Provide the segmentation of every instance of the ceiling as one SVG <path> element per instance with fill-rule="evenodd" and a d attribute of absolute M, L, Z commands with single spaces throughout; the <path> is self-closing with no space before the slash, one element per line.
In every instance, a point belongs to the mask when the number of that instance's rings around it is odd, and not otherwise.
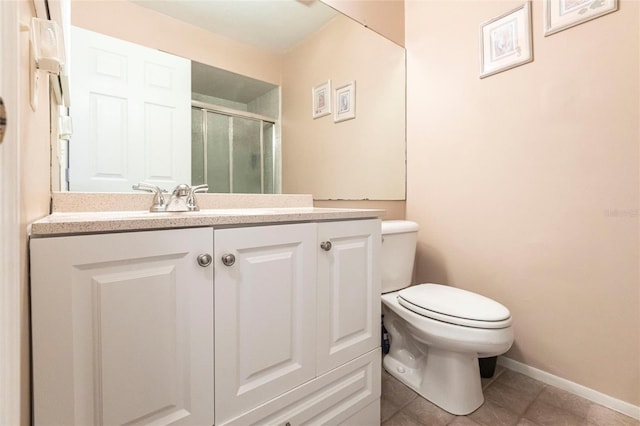
<path fill-rule="evenodd" d="M 339 13 L 319 0 L 129 0 L 136 4 L 225 37 L 277 53 L 284 53 L 297 45 L 324 25 Z M 274 85 L 193 61 L 192 66 L 192 91 L 202 94 L 247 103 L 275 88 Z"/>
<path fill-rule="evenodd" d="M 277 87 L 272 84 L 234 73 L 218 68 L 192 61 L 191 70 L 192 76 L 191 83 L 193 92 L 216 97 L 246 104 L 267 93 Z"/>
<path fill-rule="evenodd" d="M 316 31 L 333 17 L 339 13 L 319 0 L 153 0 L 130 0 L 140 6 L 145 7 L 186 22 L 223 36 L 278 53 L 285 52 Z"/>

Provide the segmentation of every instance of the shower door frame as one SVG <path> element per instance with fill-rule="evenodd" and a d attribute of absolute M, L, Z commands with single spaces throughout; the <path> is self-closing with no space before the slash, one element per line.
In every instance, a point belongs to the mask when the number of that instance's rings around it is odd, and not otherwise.
<path fill-rule="evenodd" d="M 207 113 L 209 112 L 235 118 L 235 117 L 252 120 L 260 122 L 260 193 L 264 194 L 265 183 L 264 168 L 264 123 L 269 123 L 273 125 L 272 132 L 272 165 L 273 175 L 272 177 L 274 192 L 279 186 L 276 181 L 277 162 L 276 147 L 276 133 L 277 119 L 259 114 L 230 108 L 195 100 L 192 100 L 191 106 L 202 111 L 202 118 L 201 122 L 202 130 L 204 171 L 203 171 L 204 183 L 208 184 L 207 125 Z M 229 147 L 229 193 L 233 193 L 233 133 L 232 124 L 230 124 Z"/>

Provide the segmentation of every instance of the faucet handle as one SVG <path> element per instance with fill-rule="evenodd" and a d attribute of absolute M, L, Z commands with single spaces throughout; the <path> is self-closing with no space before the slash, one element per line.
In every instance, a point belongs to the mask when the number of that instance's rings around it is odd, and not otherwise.
<path fill-rule="evenodd" d="M 202 184 L 192 187 L 191 188 L 191 192 L 194 193 L 203 193 L 208 191 L 208 184 Z"/>
<path fill-rule="evenodd" d="M 137 190 L 143 191 L 155 194 L 153 200 L 152 204 L 150 208 L 150 212 L 162 212 L 166 211 L 166 202 L 163 193 L 167 192 L 166 190 L 154 185 L 142 182 L 132 186 L 132 189 Z"/>
<path fill-rule="evenodd" d="M 196 200 L 195 193 L 203 193 L 208 191 L 208 184 L 201 184 L 203 185 L 198 185 L 190 188 L 189 194 L 187 200 L 187 204 L 189 211 L 199 211 L 199 207 Z"/>

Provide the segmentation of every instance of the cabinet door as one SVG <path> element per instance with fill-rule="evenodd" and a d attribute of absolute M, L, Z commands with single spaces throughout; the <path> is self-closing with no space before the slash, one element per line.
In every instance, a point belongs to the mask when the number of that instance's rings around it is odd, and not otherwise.
<path fill-rule="evenodd" d="M 328 222 L 318 224 L 318 243 L 331 242 L 330 250 L 325 244 L 323 249 L 318 248 L 318 337 L 317 341 L 318 375 L 337 367 L 375 348 L 380 346 L 380 283 L 379 266 L 376 261 L 379 255 L 381 241 L 380 232 L 380 220 L 371 220 Z"/>
<path fill-rule="evenodd" d="M 31 241 L 34 402 L 34 424 L 79 425 L 153 424 L 160 425 L 213 424 L 213 266 L 201 267 L 197 261 L 198 255 L 213 252 L 213 229 L 193 229 L 35 239 Z"/>
<path fill-rule="evenodd" d="M 221 424 L 315 377 L 315 318 L 316 224 L 293 224 L 219 230 L 215 230 L 215 336 L 216 356 L 215 360 L 216 424 Z M 227 254 L 235 257 L 234 263 L 221 261 Z"/>

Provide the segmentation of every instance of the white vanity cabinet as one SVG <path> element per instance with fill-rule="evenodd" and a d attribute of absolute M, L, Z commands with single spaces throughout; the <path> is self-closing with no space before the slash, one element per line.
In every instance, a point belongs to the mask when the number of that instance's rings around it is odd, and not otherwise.
<path fill-rule="evenodd" d="M 216 268 L 215 281 L 215 361 L 216 425 L 262 425 L 339 424 L 379 399 L 380 391 L 380 280 L 376 262 L 380 246 L 380 224 L 378 220 L 348 221 L 295 224 L 218 230 L 214 231 Z M 370 408 L 375 418 L 379 419 L 378 408 Z"/>
<path fill-rule="evenodd" d="M 32 239 L 30 243 L 33 359 L 34 425 L 114 425 L 131 424 L 182 425 L 213 425 L 213 265 L 206 266 L 207 259 L 198 256 L 212 253 L 214 231 L 210 228 L 188 229 Z"/>
<path fill-rule="evenodd" d="M 371 425 L 379 423 L 381 363 L 380 344 L 380 280 L 377 262 L 380 249 L 380 222 L 378 218 L 218 228 L 210 227 L 31 239 L 34 400 L 34 424 L 43 425 L 189 424 L 194 425 Z"/>

